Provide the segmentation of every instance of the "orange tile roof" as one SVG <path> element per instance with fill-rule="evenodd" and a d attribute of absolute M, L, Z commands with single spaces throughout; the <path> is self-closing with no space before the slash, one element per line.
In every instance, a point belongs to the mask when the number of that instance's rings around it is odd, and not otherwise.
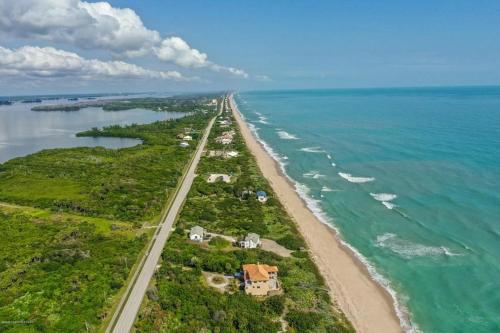
<path fill-rule="evenodd" d="M 277 266 L 270 266 L 266 264 L 247 264 L 243 265 L 243 270 L 245 274 L 245 278 L 247 278 L 252 281 L 265 281 L 269 280 L 269 273 L 274 272 L 278 272 L 278 270 Z"/>

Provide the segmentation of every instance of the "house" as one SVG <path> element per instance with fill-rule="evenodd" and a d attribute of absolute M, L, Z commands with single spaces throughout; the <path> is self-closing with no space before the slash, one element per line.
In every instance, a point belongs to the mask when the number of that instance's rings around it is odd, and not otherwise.
<path fill-rule="evenodd" d="M 268 200 L 267 193 L 263 191 L 257 191 L 256 194 L 257 198 L 259 202 L 264 203 Z"/>
<path fill-rule="evenodd" d="M 243 240 L 239 242 L 240 246 L 244 248 L 256 248 L 261 245 L 260 237 L 258 234 L 254 233 L 249 233 Z"/>
<path fill-rule="evenodd" d="M 198 242 L 202 242 L 204 238 L 205 232 L 203 228 L 199 226 L 194 226 L 196 227 L 191 228 L 189 235 L 190 240 Z"/>
<path fill-rule="evenodd" d="M 280 286 L 277 275 L 278 273 L 278 267 L 265 264 L 256 263 L 258 264 L 247 264 L 242 266 L 243 270 L 244 283 L 245 293 L 250 295 L 257 296 L 266 296 L 271 293 L 281 291 Z"/>
<path fill-rule="evenodd" d="M 192 136 L 188 135 L 185 135 L 183 138 L 183 140 L 188 141 L 192 141 L 193 140 Z"/>
<path fill-rule="evenodd" d="M 208 183 L 214 183 L 218 181 L 222 181 L 226 183 L 229 183 L 231 179 L 231 178 L 229 175 L 225 174 L 211 174 L 207 180 Z"/>
<path fill-rule="evenodd" d="M 184 141 L 182 141 L 179 145 L 180 147 L 185 148 L 190 146 L 188 142 Z"/>

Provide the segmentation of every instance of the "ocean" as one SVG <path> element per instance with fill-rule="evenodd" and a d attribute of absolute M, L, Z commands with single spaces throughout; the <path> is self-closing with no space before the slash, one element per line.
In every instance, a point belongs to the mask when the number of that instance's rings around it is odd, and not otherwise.
<path fill-rule="evenodd" d="M 235 97 L 239 109 L 254 132 L 296 185 L 297 191 L 321 220 L 338 230 L 342 238 L 368 267 L 373 277 L 392 294 L 404 329 L 408 332 L 500 332 L 500 87 L 444 87 L 434 88 L 357 89 L 331 90 L 301 90 L 254 92 L 239 92 Z"/>

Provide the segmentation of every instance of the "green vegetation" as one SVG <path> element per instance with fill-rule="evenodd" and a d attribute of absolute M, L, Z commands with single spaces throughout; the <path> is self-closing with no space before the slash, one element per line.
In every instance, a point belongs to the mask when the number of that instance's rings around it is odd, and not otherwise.
<path fill-rule="evenodd" d="M 102 330 L 100 326 L 118 300 L 124 285 L 154 229 L 140 228 L 144 223 L 153 224 L 157 223 L 162 210 L 187 164 L 208 121 L 215 115 L 215 106 L 206 104 L 206 98 L 192 99 L 184 102 L 191 107 L 192 114 L 180 119 L 125 127 L 113 126 L 102 129 L 93 129 L 79 135 L 130 137 L 142 139 L 143 143 L 134 147 L 116 150 L 99 147 L 45 150 L 29 156 L 14 159 L 0 165 L 0 309 L 0 332 L 94 332 Z M 189 132 L 193 140 L 190 148 L 180 148 L 177 134 Z M 164 105 L 175 105 L 166 99 Z"/>
<path fill-rule="evenodd" d="M 63 213 L 52 213 L 45 210 L 26 207 L 0 206 L 0 231 L 2 238 L 0 250 L 0 332 L 81 332 L 87 324 L 89 328 L 97 325 L 106 315 L 116 293 L 123 285 L 139 253 L 144 246 L 148 237 L 141 230 L 133 229 L 128 223 L 97 218 L 92 218 Z M 25 321 L 30 323 L 20 324 L 16 321 Z"/>
<path fill-rule="evenodd" d="M 210 95 L 204 96 L 193 96 L 184 95 L 168 98 L 136 98 L 120 100 L 109 100 L 89 101 L 71 104 L 61 104 L 36 106 L 31 109 L 33 111 L 78 111 L 83 108 L 88 107 L 101 107 L 107 111 L 117 111 L 128 110 L 137 108 L 148 109 L 155 111 L 191 112 L 203 109 L 199 107 L 206 104 L 214 97 Z"/>
<path fill-rule="evenodd" d="M 130 221 L 139 224 L 157 218 L 168 196 L 175 187 L 184 167 L 196 146 L 196 141 L 187 149 L 179 149 L 176 135 L 187 127 L 196 132 L 193 136 L 195 141 L 202 131 L 212 114 L 198 114 L 170 121 L 162 121 L 144 125 L 133 125 L 125 127 L 115 126 L 108 127 L 102 130 L 96 129 L 79 134 L 89 136 L 109 136 L 141 138 L 144 144 L 129 148 L 114 150 L 100 147 L 45 150 L 35 154 L 11 160 L 0 166 L 0 201 L 9 202 L 60 211 L 70 212 L 90 216 Z"/>
<path fill-rule="evenodd" d="M 237 158 L 203 157 L 199 164 L 196 178 L 177 223 L 177 228 L 168 241 L 162 255 L 162 265 L 152 282 L 158 290 L 158 298 L 145 300 L 135 325 L 137 332 L 278 332 L 282 327 L 281 320 L 288 322 L 288 332 L 353 332 L 352 328 L 345 317 L 332 305 L 322 277 L 306 251 L 304 251 L 305 243 L 262 175 L 238 131 L 232 144 L 228 147 L 215 143 L 215 138 L 229 129 L 216 125 L 211 132 L 208 149 L 219 150 L 226 149 L 237 150 L 240 154 Z M 239 272 L 242 264 L 258 262 L 278 266 L 280 279 L 284 294 L 261 299 L 247 295 L 241 290 L 227 290 L 222 294 L 204 282 L 202 271 L 232 275 Z M 198 224 L 210 232 L 240 237 L 249 232 L 255 232 L 295 251 L 293 256 L 287 258 L 259 249 L 246 250 L 225 244 L 217 236 L 209 242 L 208 246 L 193 243 L 188 240 L 186 229 Z M 226 173 L 232 175 L 232 182 L 228 184 L 222 182 L 206 183 L 209 173 Z M 264 190 L 271 196 L 265 204 L 259 203 L 254 194 L 259 190 Z"/>

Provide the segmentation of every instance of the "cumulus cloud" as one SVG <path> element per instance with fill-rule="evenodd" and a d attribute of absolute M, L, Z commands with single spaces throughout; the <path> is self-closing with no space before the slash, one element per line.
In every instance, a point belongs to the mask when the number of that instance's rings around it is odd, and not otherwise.
<path fill-rule="evenodd" d="M 83 49 L 99 49 L 112 52 L 115 57 L 134 57 L 152 55 L 163 61 L 171 62 L 183 67 L 194 68 L 207 68 L 219 72 L 223 72 L 242 77 L 247 79 L 248 75 L 244 70 L 218 65 L 208 60 L 207 54 L 193 48 L 180 37 L 172 37 L 162 38 L 159 32 L 146 28 L 141 19 L 132 9 L 112 7 L 108 2 L 98 2 L 94 3 L 77 0 L 0 0 L 0 30 L 14 36 L 25 38 L 36 38 L 54 42 L 71 44 Z"/>
<path fill-rule="evenodd" d="M 186 80 L 178 71 L 154 71 L 132 64 L 121 61 L 103 61 L 95 59 L 85 59 L 75 53 L 56 49 L 51 47 L 41 47 L 25 46 L 17 49 L 11 49 L 0 47 L 0 75 L 8 75 L 51 78 L 49 77 L 78 77 L 84 79 L 111 78 L 144 78 Z"/>

